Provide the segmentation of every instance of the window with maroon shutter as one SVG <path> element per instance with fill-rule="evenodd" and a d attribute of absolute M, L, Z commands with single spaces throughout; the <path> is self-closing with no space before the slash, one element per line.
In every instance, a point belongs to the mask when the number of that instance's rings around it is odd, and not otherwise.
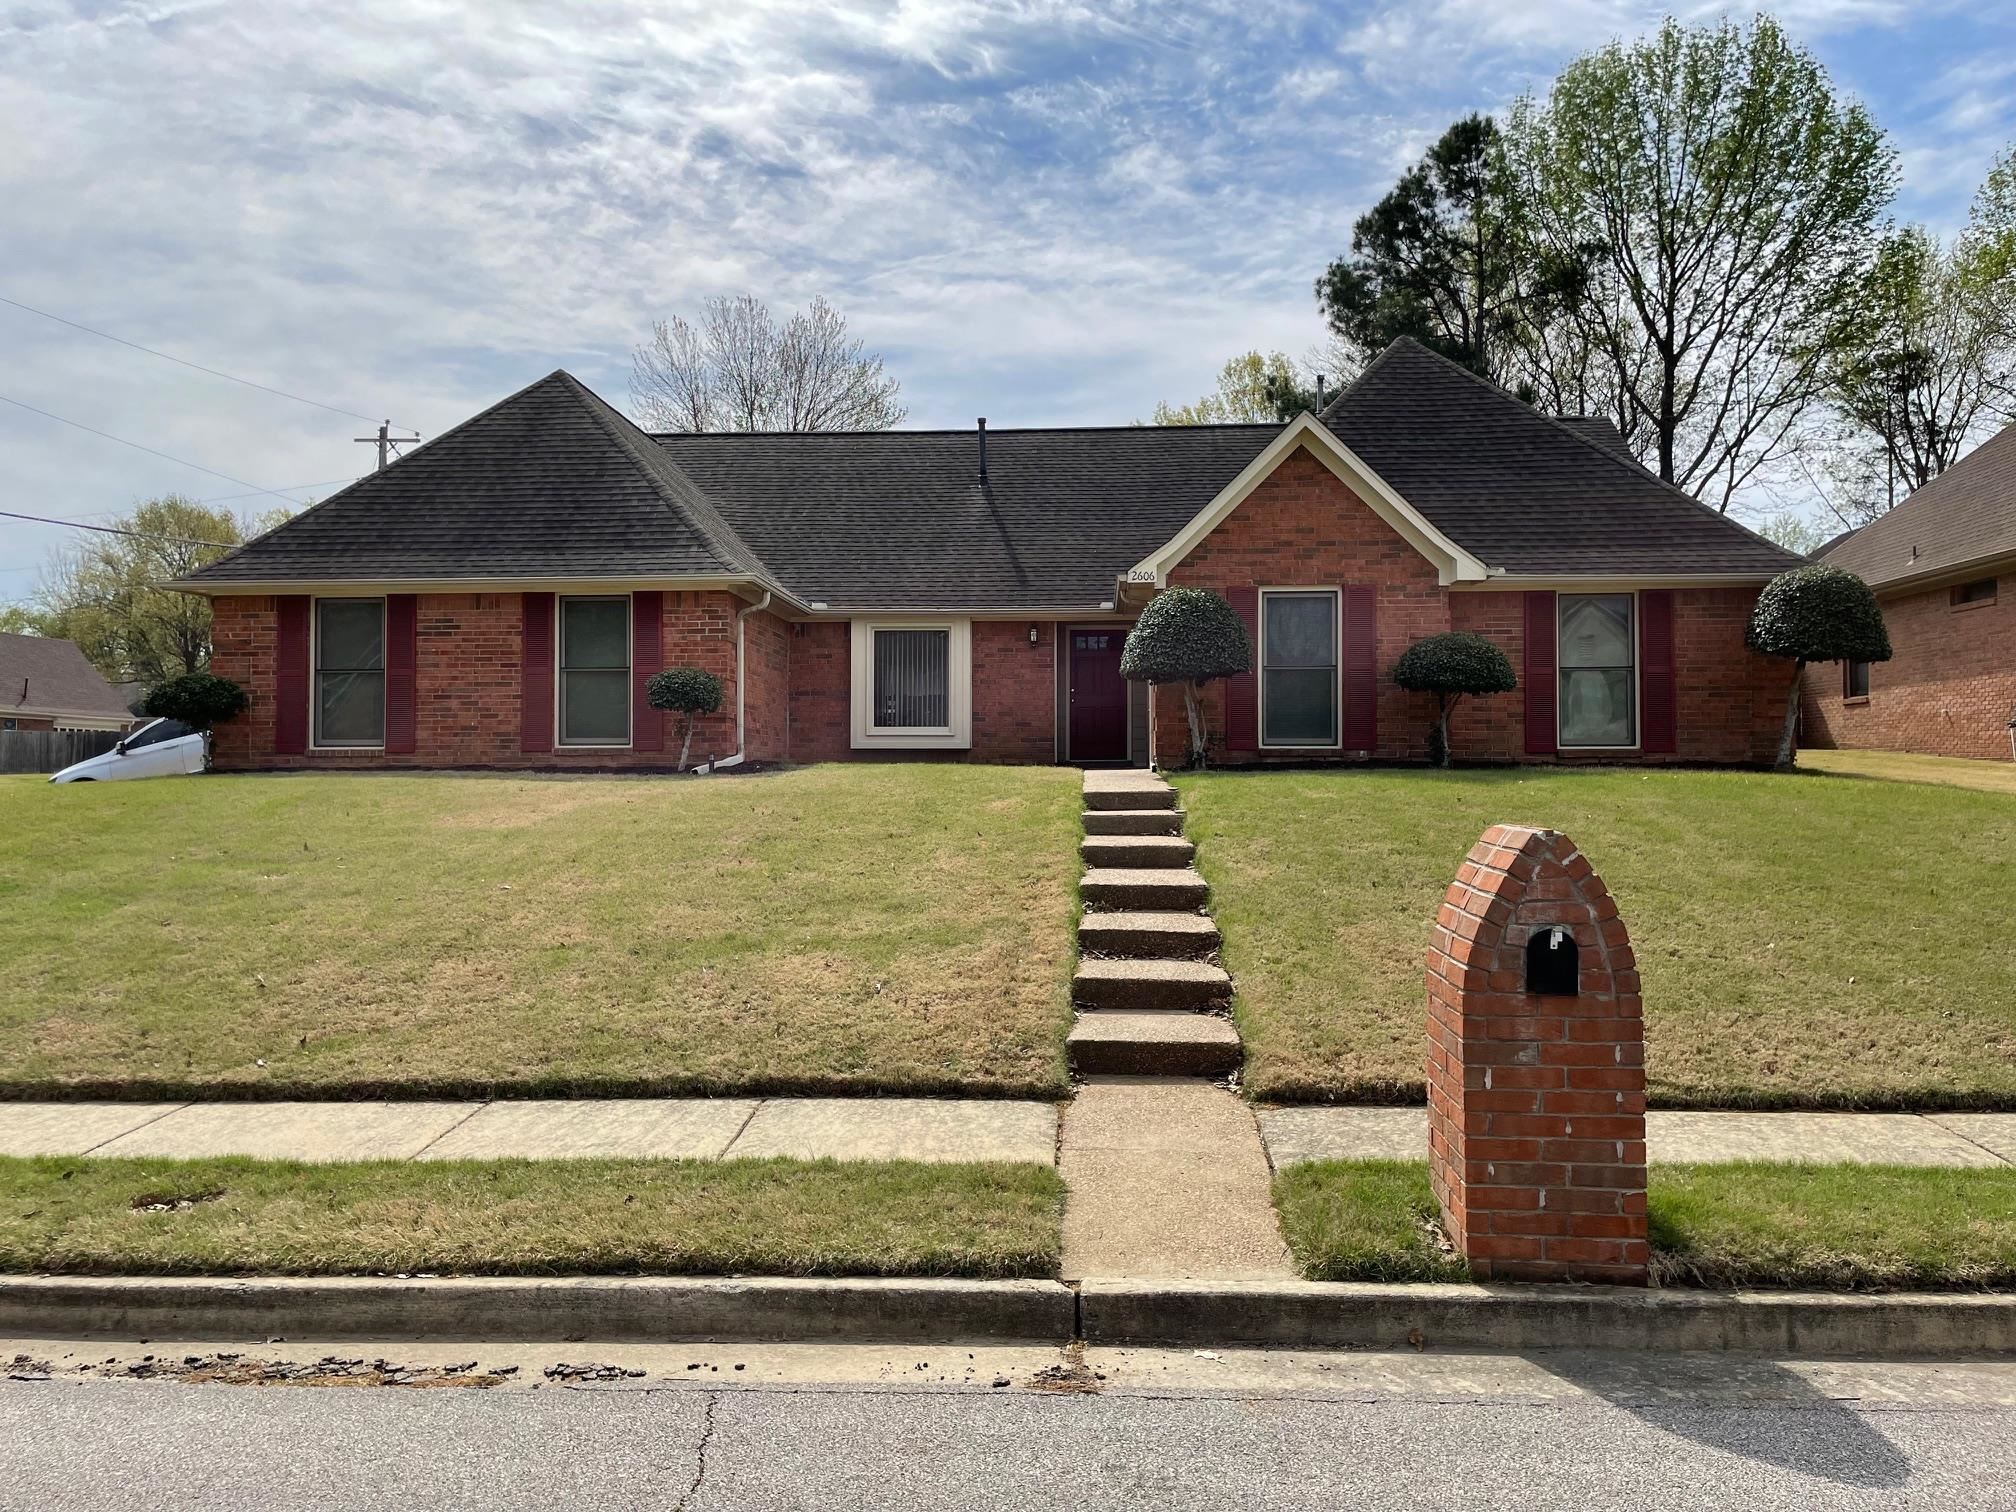
<path fill-rule="evenodd" d="M 319 748 L 382 748 L 387 742 L 387 604 L 384 598 L 327 597 L 315 599 L 312 716 L 313 744 Z"/>
<path fill-rule="evenodd" d="M 312 600 L 303 594 L 276 597 L 276 649 L 274 730 L 275 752 L 280 755 L 301 755 L 307 751 L 309 720 Z"/>
<path fill-rule="evenodd" d="M 1226 679 L 1226 745 L 1231 751 L 1253 751 L 1259 748 L 1258 677 L 1258 659 L 1260 647 L 1258 589 L 1249 587 L 1226 589 L 1225 597 L 1245 627 L 1255 658 L 1255 670 Z"/>
<path fill-rule="evenodd" d="M 1642 751 L 1652 754 L 1672 754 L 1677 752 L 1677 665 L 1674 596 L 1673 590 L 1648 590 L 1638 594 L 1640 651 L 1641 659 Z"/>
<path fill-rule="evenodd" d="M 387 754 L 412 754 L 417 747 L 417 595 L 397 593 L 386 598 L 386 635 L 384 689 L 384 746 Z"/>
<path fill-rule="evenodd" d="M 521 750 L 527 753 L 549 753 L 553 749 L 554 659 L 553 626 L 555 596 L 551 593 L 526 593 L 521 595 L 522 611 L 521 682 Z"/>
<path fill-rule="evenodd" d="M 633 749 L 657 753 L 664 750 L 664 714 L 649 703 L 648 689 L 651 679 L 664 669 L 663 642 L 663 593 L 659 591 L 640 591 L 632 595 L 632 615 Z"/>
<path fill-rule="evenodd" d="M 1524 594 L 1524 644 L 1523 661 L 1525 753 L 1529 754 L 1553 754 L 1557 749 L 1556 716 L 1556 596 L 1552 591 L 1536 590 Z"/>

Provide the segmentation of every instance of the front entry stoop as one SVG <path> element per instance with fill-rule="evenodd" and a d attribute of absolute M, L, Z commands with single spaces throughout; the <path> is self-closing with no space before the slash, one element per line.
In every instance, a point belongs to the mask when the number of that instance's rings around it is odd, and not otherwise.
<path fill-rule="evenodd" d="M 1252 1110 L 1220 1081 L 1240 1071 L 1244 1050 L 1228 1013 L 1233 983 L 1215 958 L 1221 937 L 1207 913 L 1208 887 L 1196 871 L 1173 788 L 1153 772 L 1089 771 L 1084 776 L 1081 957 L 1072 988 L 1079 1013 L 1068 1040 L 1071 1067 L 1082 1083 L 1062 1122 L 1058 1160 L 1067 1185 L 1063 1267 L 1065 1277 L 1284 1279 L 1292 1273 L 1271 1205 L 1269 1164 Z"/>

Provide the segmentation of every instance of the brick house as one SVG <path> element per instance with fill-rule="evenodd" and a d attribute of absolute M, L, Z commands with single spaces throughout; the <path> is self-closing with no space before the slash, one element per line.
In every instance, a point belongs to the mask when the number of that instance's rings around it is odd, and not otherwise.
<path fill-rule="evenodd" d="M 1807 668 L 1802 699 L 1802 738 L 1812 747 L 1877 749 L 2003 761 L 2012 758 L 2011 721 L 2016 719 L 2016 424 L 1974 450 L 1887 514 L 1825 548 L 1821 559 L 1859 574 L 1876 593 L 1892 644 L 1893 659 L 1886 663 L 1827 664 Z"/>
<path fill-rule="evenodd" d="M 1506 648 L 1523 691 L 1462 707 L 1453 733 L 1461 756 L 1496 761 L 1764 762 L 1772 756 L 1784 672 L 1744 648 L 1743 629 L 1758 588 L 1797 560 L 1639 468 L 1603 422 L 1553 420 L 1411 342 L 1396 343 L 1325 408 L 1287 424 L 741 435 L 647 435 L 564 372 L 547 377 L 194 575 L 181 586 L 214 600 L 215 669 L 250 689 L 249 713 L 216 732 L 218 767 L 665 767 L 677 736 L 642 691 L 658 669 L 693 664 L 721 675 L 727 700 L 695 730 L 695 760 L 810 761 L 885 757 L 1136 764 L 1182 752 L 1181 698 L 1124 683 L 1118 656 L 1132 618 L 1164 586 L 1200 584 L 1225 594 L 1252 630 L 1257 670 L 1208 690 L 1213 747 L 1226 763 L 1421 759 L 1432 701 L 1393 687 L 1389 670 L 1410 641 L 1435 630 L 1476 629 Z"/>
<path fill-rule="evenodd" d="M 126 695 L 107 681 L 73 641 L 46 637 L 0 632 L 0 730 L 87 730 L 125 732 L 135 723 Z"/>

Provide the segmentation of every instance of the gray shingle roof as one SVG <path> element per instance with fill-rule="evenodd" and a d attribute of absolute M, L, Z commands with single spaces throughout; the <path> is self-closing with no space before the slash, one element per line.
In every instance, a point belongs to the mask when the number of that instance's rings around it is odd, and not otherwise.
<path fill-rule="evenodd" d="M 128 718 L 125 698 L 89 662 L 74 641 L 0 632 L 0 714 L 14 715 L 26 709 L 100 718 Z"/>
<path fill-rule="evenodd" d="M 1820 554 L 1827 563 L 1854 571 L 1873 587 L 1953 570 L 2016 555 L 2016 424 L 2005 428 L 1877 520 L 1828 545 Z"/>
<path fill-rule="evenodd" d="M 1489 566 L 1517 574 L 1773 575 L 1802 561 L 1670 485 L 1574 426 L 1548 418 L 1505 391 L 1409 339 L 1391 344 L 1324 412 L 1328 426 L 1420 513 Z"/>
<path fill-rule="evenodd" d="M 760 564 L 706 499 L 650 438 L 570 375 L 556 371 L 191 576 L 200 584 L 317 578 L 552 577 L 644 575 L 762 577 Z"/>
<path fill-rule="evenodd" d="M 746 578 L 834 608 L 1040 609 L 1092 607 L 1112 597 L 1117 576 L 1169 541 L 1281 432 L 1277 425 L 1016 429 L 990 431 L 988 483 L 980 482 L 974 431 L 647 436 L 568 374 L 554 373 L 193 576 L 204 587 L 265 581 L 693 575 Z M 1524 574 L 1774 574 L 1799 560 L 1651 476 L 1622 452 L 1607 421 L 1557 422 L 1410 341 L 1393 345 L 1326 409 L 1331 429 L 1440 530 L 1494 568 Z"/>

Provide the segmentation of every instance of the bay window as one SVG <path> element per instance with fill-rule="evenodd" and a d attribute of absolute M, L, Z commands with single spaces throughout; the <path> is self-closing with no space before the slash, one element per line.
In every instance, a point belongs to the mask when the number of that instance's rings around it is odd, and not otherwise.
<path fill-rule="evenodd" d="M 320 747 L 382 747 L 385 736 L 385 601 L 381 598 L 324 598 L 315 600 L 314 649 L 313 743 Z"/>
<path fill-rule="evenodd" d="M 1333 589 L 1312 590 L 1262 590 L 1260 597 L 1260 741 L 1264 747 L 1335 747 L 1339 742 L 1339 593 Z"/>
<path fill-rule="evenodd" d="M 1629 594 L 1562 595 L 1558 599 L 1558 650 L 1557 654 L 1559 743 L 1564 748 L 1629 748 L 1637 746 L 1637 653 L 1634 597 Z"/>
<path fill-rule="evenodd" d="M 559 726 L 562 745 L 623 746 L 630 744 L 631 618 L 629 598 L 621 597 L 562 597 L 559 602 Z"/>

